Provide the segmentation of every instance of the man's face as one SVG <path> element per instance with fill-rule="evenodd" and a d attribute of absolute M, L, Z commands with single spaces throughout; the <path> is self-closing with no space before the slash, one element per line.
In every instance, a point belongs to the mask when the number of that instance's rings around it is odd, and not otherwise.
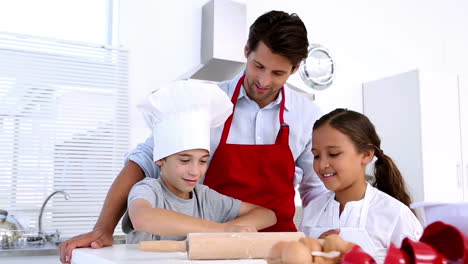
<path fill-rule="evenodd" d="M 251 51 L 246 45 L 245 50 L 245 55 L 247 59 L 246 73 L 246 77 L 243 84 L 248 96 L 259 105 L 261 109 L 277 98 L 280 90 L 291 74 L 297 71 L 298 66 L 293 68 L 293 66 L 287 57 L 273 53 L 261 40 L 256 49 Z"/>

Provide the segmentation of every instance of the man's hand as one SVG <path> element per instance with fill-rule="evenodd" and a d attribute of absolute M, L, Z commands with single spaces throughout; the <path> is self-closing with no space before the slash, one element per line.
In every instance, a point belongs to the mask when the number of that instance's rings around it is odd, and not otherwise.
<path fill-rule="evenodd" d="M 65 264 L 71 263 L 72 250 L 76 248 L 86 247 L 99 248 L 106 246 L 111 246 L 114 241 L 112 231 L 111 233 L 107 232 L 107 233 L 100 230 L 95 230 L 90 232 L 73 237 L 59 244 L 59 249 L 60 261 Z"/>
<path fill-rule="evenodd" d="M 252 225 L 240 225 L 225 223 L 224 230 L 224 232 L 257 232 L 257 229 Z"/>
<path fill-rule="evenodd" d="M 335 229 L 332 229 L 327 231 L 323 233 L 319 236 L 319 239 L 323 239 L 329 235 L 334 234 L 339 234 L 340 230 L 339 228 Z"/>

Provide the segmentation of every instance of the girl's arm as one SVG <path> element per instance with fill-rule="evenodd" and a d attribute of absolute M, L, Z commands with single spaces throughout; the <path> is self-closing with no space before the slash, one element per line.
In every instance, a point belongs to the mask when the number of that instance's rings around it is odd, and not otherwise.
<path fill-rule="evenodd" d="M 398 219 L 391 235 L 390 242 L 393 242 L 396 246 L 400 246 L 403 239 L 407 237 L 415 241 L 419 240 L 422 234 L 423 230 L 422 225 L 413 213 L 409 208 L 402 204 L 401 205 L 400 212 L 398 216 Z"/>
<path fill-rule="evenodd" d="M 235 223 L 218 223 L 206 219 L 202 219 L 179 213 L 174 211 L 158 208 L 153 208 L 149 202 L 143 199 L 134 199 L 129 206 L 129 216 L 135 230 L 164 236 L 185 236 L 189 233 L 218 232 L 243 232 L 256 231 L 250 226 L 242 224 L 245 222 Z M 259 212 L 252 212 L 256 215 Z M 260 213 L 259 217 L 264 217 Z M 240 209 L 245 213 L 242 209 L 242 204 Z"/>
<path fill-rule="evenodd" d="M 264 229 L 273 225 L 276 224 L 277 220 L 275 213 L 271 210 L 250 203 L 242 202 L 238 215 L 238 217 L 226 223 L 237 225 L 250 226 L 254 226 L 256 230 Z"/>

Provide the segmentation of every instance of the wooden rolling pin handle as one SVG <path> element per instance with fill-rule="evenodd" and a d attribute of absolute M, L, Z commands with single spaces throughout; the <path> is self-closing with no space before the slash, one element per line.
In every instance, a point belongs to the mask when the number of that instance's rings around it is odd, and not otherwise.
<path fill-rule="evenodd" d="M 144 251 L 161 252 L 186 252 L 187 250 L 187 244 L 185 240 L 183 241 L 178 241 L 165 240 L 161 241 L 144 241 L 140 242 L 140 250 Z"/>

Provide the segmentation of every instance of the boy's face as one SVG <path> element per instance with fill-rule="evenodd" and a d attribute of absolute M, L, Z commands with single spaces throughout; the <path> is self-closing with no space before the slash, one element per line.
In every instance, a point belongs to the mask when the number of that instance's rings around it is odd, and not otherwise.
<path fill-rule="evenodd" d="M 207 169 L 207 164 L 209 157 L 209 152 L 204 149 L 194 149 L 192 150 L 188 150 L 176 153 L 156 162 L 161 168 L 161 176 L 162 180 L 169 190 L 177 196 L 183 199 L 190 199 L 190 193 L 205 173 Z"/>
<path fill-rule="evenodd" d="M 276 99 L 281 88 L 288 79 L 290 75 L 296 71 L 298 67 L 293 68 L 293 66 L 287 57 L 273 53 L 270 48 L 260 41 L 255 50 L 249 50 L 248 46 L 246 46 L 244 52 L 247 59 L 246 72 L 246 77 L 243 85 L 249 97 L 258 104 L 261 109 Z"/>

